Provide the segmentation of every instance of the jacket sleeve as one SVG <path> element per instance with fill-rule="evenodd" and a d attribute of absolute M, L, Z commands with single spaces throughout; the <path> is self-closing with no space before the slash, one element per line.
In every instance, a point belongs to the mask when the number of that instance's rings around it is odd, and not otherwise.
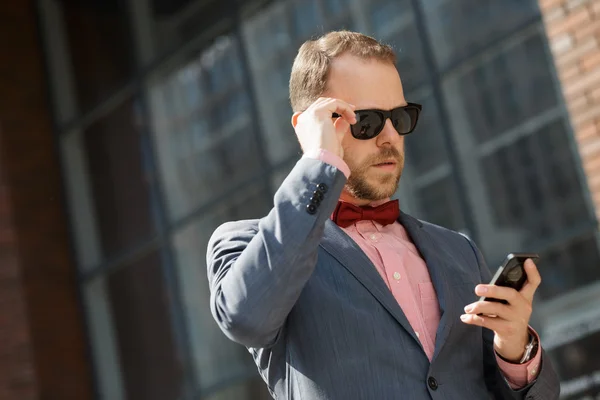
<path fill-rule="evenodd" d="M 271 346 L 276 340 L 280 331 L 316 265 L 318 247 L 323 234 L 325 222 L 334 210 L 346 180 L 342 172 L 330 165 L 314 159 L 302 158 L 297 163 L 274 196 L 274 206 L 267 216 L 257 221 L 244 221 L 225 223 L 213 233 L 207 248 L 207 262 L 209 285 L 211 292 L 210 304 L 213 316 L 220 328 L 230 339 L 248 347 L 263 348 Z"/>
<path fill-rule="evenodd" d="M 515 390 L 512 389 L 502 374 L 498 366 L 493 348 L 494 332 L 488 329 L 482 328 L 483 333 L 484 373 L 487 386 L 491 393 L 498 399 L 554 400 L 559 398 L 560 390 L 559 379 L 548 357 L 545 353 L 540 343 L 538 350 L 542 352 L 541 358 L 540 369 L 537 379 L 521 389 Z M 492 276 L 485 262 L 481 253 L 471 240 L 466 238 L 475 254 L 480 271 L 482 282 L 489 282 Z"/>

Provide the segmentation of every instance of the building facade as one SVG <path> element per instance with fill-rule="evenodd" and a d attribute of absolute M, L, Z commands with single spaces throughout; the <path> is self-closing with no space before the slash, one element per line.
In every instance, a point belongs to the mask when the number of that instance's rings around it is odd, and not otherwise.
<path fill-rule="evenodd" d="M 477 242 L 493 270 L 510 251 L 538 251 L 543 282 L 536 296 L 534 323 L 563 380 L 563 399 L 582 399 L 600 395 L 600 241 L 597 220 L 600 213 L 600 6 L 593 0 L 256 0 L 252 1 L 180 0 L 40 0 L 7 6 L 0 17 L 6 32 L 3 39 L 12 56 L 3 67 L 0 124 L 0 246 L 4 269 L 0 302 L 9 311 L 0 326 L 0 339 L 6 339 L 10 350 L 0 357 L 0 399 L 165 399 L 257 400 L 270 398 L 246 349 L 227 340 L 210 316 L 205 257 L 207 241 L 215 227 L 228 220 L 260 217 L 269 211 L 275 190 L 301 155 L 292 127 L 287 85 L 293 58 L 302 41 L 332 29 L 351 29 L 369 34 L 395 47 L 407 99 L 425 106 L 417 130 L 406 138 L 406 168 L 397 195 L 404 210 L 418 217 L 465 233 Z"/>

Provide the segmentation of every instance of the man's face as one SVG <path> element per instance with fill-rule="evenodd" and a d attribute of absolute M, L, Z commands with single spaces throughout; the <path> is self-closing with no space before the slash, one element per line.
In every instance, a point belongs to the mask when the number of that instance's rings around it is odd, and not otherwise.
<path fill-rule="evenodd" d="M 344 159 L 351 171 L 351 175 L 342 194 L 341 199 L 363 205 L 373 201 L 387 198 L 393 195 L 397 189 L 404 165 L 404 138 L 397 133 L 389 118 L 379 136 L 369 140 L 359 140 L 354 138 L 349 129 L 344 136 L 342 143 L 344 151 Z M 395 66 L 375 60 L 363 60 L 350 55 L 342 55 L 334 60 L 331 66 L 328 83 L 328 89 L 324 96 L 341 99 L 356 106 L 356 110 L 365 109 L 373 109 L 390 110 L 406 104 L 400 78 Z"/>

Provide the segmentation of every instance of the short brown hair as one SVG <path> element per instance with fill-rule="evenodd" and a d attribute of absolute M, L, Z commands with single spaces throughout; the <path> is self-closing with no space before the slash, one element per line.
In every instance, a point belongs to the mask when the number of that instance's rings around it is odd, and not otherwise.
<path fill-rule="evenodd" d="M 359 33 L 347 31 L 332 31 L 314 40 L 306 41 L 300 48 L 292 66 L 289 88 L 291 106 L 294 112 L 304 111 L 326 91 L 329 71 L 332 60 L 344 53 L 348 53 L 354 56 L 364 59 L 374 59 L 396 65 L 396 55 L 390 46 L 381 43 L 372 37 Z"/>

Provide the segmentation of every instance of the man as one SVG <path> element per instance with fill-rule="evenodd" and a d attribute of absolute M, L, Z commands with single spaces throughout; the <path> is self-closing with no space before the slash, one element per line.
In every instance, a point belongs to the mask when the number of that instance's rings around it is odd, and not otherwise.
<path fill-rule="evenodd" d="M 485 285 L 492 278 L 478 250 L 467 237 L 398 212 L 398 201 L 388 201 L 397 188 L 404 164 L 404 135 L 414 130 L 421 106 L 406 102 L 392 49 L 362 34 L 343 31 L 331 33 L 302 45 L 293 65 L 290 82 L 290 98 L 294 112 L 292 123 L 304 154 L 275 194 L 272 212 L 259 220 L 229 222 L 216 229 L 209 243 L 207 257 L 212 314 L 227 337 L 249 348 L 261 374 L 276 399 L 526 399 L 558 399 L 558 378 L 538 342 L 537 334 L 528 327 L 534 293 L 542 279 L 531 259 L 525 265 L 528 281 L 522 291 Z M 475 301 L 480 295 L 507 300 L 508 304 Z"/>

